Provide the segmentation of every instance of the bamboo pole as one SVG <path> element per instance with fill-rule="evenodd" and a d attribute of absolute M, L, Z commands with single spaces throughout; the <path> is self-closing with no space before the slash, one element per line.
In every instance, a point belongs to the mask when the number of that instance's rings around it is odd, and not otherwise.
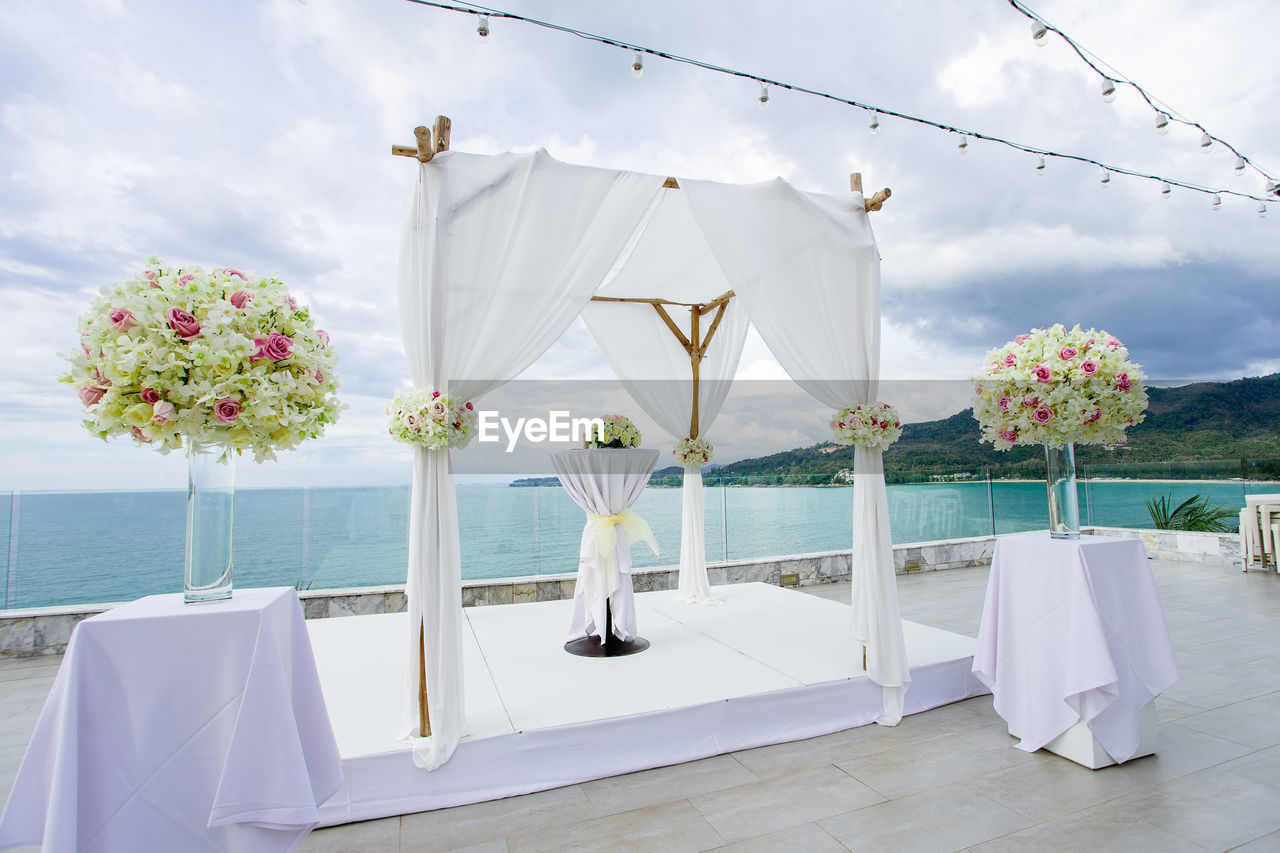
<path fill-rule="evenodd" d="M 692 400 L 689 439 L 697 439 L 699 432 L 699 402 L 700 380 L 700 363 L 703 353 L 699 328 L 701 315 L 700 307 L 690 307 L 691 321 L 691 332 L 690 339 L 695 343 L 690 352 L 692 376 Z"/>
<path fill-rule="evenodd" d="M 426 677 L 425 644 L 425 620 L 420 626 L 419 663 L 419 732 L 421 737 L 431 737 L 431 728 L 429 716 Z"/>
<path fill-rule="evenodd" d="M 864 211 L 869 212 L 878 211 L 882 209 L 884 202 L 892 196 L 892 191 L 888 188 L 884 188 L 869 198 L 864 199 Z M 862 173 L 855 172 L 850 174 L 850 190 L 854 192 L 863 193 Z"/>

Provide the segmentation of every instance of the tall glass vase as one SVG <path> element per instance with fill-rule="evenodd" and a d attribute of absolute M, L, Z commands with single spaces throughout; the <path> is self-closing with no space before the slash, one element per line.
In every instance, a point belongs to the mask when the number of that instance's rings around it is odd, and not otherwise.
<path fill-rule="evenodd" d="M 1072 443 L 1068 442 L 1060 447 L 1046 446 L 1047 477 L 1050 533 L 1052 538 L 1065 539 L 1077 539 L 1080 535 L 1078 497 L 1075 472 L 1074 449 Z"/>
<path fill-rule="evenodd" d="M 198 446 L 192 443 L 188 448 L 188 467 L 189 473 L 186 524 L 184 602 L 191 604 L 228 599 L 232 596 L 234 473 L 234 452 L 222 447 Z"/>

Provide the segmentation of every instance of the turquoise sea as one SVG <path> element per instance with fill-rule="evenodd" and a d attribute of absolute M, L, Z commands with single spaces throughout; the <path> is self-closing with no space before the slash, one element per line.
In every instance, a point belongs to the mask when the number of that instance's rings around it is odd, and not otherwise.
<path fill-rule="evenodd" d="M 122 601 L 182 589 L 185 492 L 177 491 L 0 493 L 0 519 L 12 519 L 7 530 L 0 525 L 0 573 L 4 582 L 4 606 L 11 608 Z M 316 588 L 398 584 L 405 580 L 408 486 L 358 488 L 240 489 L 235 496 L 235 582 L 238 587 L 293 585 Z M 561 488 L 460 484 L 457 489 L 464 579 L 574 572 L 584 516 Z M 852 489 L 848 487 L 724 487 L 708 476 L 706 524 L 708 560 L 743 559 L 849 548 L 851 540 Z M 1043 482 L 976 482 L 893 485 L 887 489 L 895 544 L 1030 530 L 1047 527 L 1046 492 Z M 1238 509 L 1255 483 L 1091 480 L 1080 485 L 1081 524 L 1149 528 L 1145 497 L 1169 492 L 1178 500 L 1199 493 Z M 655 558 L 643 544 L 632 549 L 636 566 L 670 565 L 679 561 L 681 490 L 650 487 L 634 507 L 653 527 L 662 554 Z"/>

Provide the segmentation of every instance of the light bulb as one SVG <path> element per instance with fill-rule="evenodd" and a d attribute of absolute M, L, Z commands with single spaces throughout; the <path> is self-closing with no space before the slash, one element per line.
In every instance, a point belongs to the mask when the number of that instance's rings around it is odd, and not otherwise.
<path fill-rule="evenodd" d="M 1265 194 L 1270 195 L 1280 195 L 1280 183 L 1272 181 L 1268 181 L 1266 185 Z"/>
<path fill-rule="evenodd" d="M 961 139 L 958 145 L 958 150 L 961 155 L 963 155 L 967 153 L 969 146 L 969 141 L 967 135 L 961 134 Z"/>
<path fill-rule="evenodd" d="M 1111 172 L 1104 167 L 1102 170 L 1102 175 L 1099 181 L 1103 189 L 1108 188 L 1111 184 Z"/>
<path fill-rule="evenodd" d="M 1168 200 L 1171 196 L 1172 189 L 1170 184 L 1166 181 L 1161 181 L 1161 197 Z"/>
<path fill-rule="evenodd" d="M 1221 210 L 1222 202 L 1220 194 L 1214 192 L 1212 199 L 1211 206 L 1212 210 L 1217 211 Z"/>
<path fill-rule="evenodd" d="M 1037 155 L 1037 162 L 1035 168 L 1037 175 L 1044 175 L 1046 168 L 1046 163 L 1043 156 Z"/>
<path fill-rule="evenodd" d="M 870 111 L 868 113 L 870 117 L 868 128 L 871 134 L 877 134 L 880 127 L 880 123 L 878 119 L 878 113 Z"/>
<path fill-rule="evenodd" d="M 1236 175 L 1243 175 L 1246 169 L 1246 161 L 1242 156 L 1238 156 L 1234 166 L 1234 171 Z"/>
<path fill-rule="evenodd" d="M 631 73 L 633 77 L 638 78 L 642 76 L 644 68 L 643 63 L 643 57 L 641 53 L 635 52 L 631 66 Z"/>
<path fill-rule="evenodd" d="M 1167 134 L 1169 130 L 1169 115 L 1157 109 L 1155 117 L 1155 127 L 1158 133 L 1162 135 Z"/>
<path fill-rule="evenodd" d="M 1110 103 L 1114 101 L 1117 95 L 1117 90 L 1115 85 L 1115 81 L 1108 77 L 1104 77 L 1101 82 L 1101 92 L 1104 102 Z"/>
<path fill-rule="evenodd" d="M 486 14 L 479 17 L 476 29 L 477 35 L 483 39 L 488 37 L 490 33 L 489 22 L 489 18 Z"/>
<path fill-rule="evenodd" d="M 1032 25 L 1032 36 L 1034 43 L 1038 46 L 1044 46 L 1047 42 L 1048 26 L 1044 22 L 1037 20 L 1033 20 Z"/>
<path fill-rule="evenodd" d="M 1267 207 L 1264 202 L 1260 202 L 1258 207 L 1257 214 L 1258 218 L 1261 219 L 1265 218 L 1267 213 Z"/>
<path fill-rule="evenodd" d="M 1209 153 L 1213 144 L 1213 138 L 1206 132 L 1204 132 L 1199 143 L 1200 149 L 1203 153 Z"/>
<path fill-rule="evenodd" d="M 758 97 L 758 104 L 760 109 L 764 109 L 767 105 L 770 98 L 767 84 L 762 84 L 760 93 Z"/>

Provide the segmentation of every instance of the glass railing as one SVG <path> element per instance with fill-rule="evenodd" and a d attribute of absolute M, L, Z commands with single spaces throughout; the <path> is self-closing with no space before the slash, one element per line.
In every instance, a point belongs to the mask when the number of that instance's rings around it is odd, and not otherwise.
<path fill-rule="evenodd" d="M 179 491 L 123 492 L 0 492 L 0 568 L 6 609 L 121 601 L 181 589 L 186 493 Z M 235 581 L 239 587 L 289 585 L 309 589 L 403 584 L 407 554 L 409 486 L 372 487 L 238 490 L 236 498 Z M 710 563 L 847 549 L 852 537 L 852 486 L 828 477 L 733 477 L 705 473 L 705 552 Z M 584 515 L 561 487 L 458 482 L 457 495 L 464 579 L 566 574 L 576 570 Z M 925 482 L 893 483 L 886 489 L 892 537 L 896 544 L 986 536 L 1046 528 L 1048 514 L 1043 480 L 993 480 L 981 469 L 932 476 Z M 1151 528 L 1146 499 L 1166 494 L 1175 504 L 1195 494 L 1238 511 L 1248 493 L 1280 493 L 1280 459 L 1082 465 L 1079 492 L 1083 525 Z M 671 483 L 647 488 L 634 508 L 652 527 L 661 553 L 655 556 L 644 544 L 633 547 L 634 566 L 644 568 L 679 562 L 682 490 Z"/>

